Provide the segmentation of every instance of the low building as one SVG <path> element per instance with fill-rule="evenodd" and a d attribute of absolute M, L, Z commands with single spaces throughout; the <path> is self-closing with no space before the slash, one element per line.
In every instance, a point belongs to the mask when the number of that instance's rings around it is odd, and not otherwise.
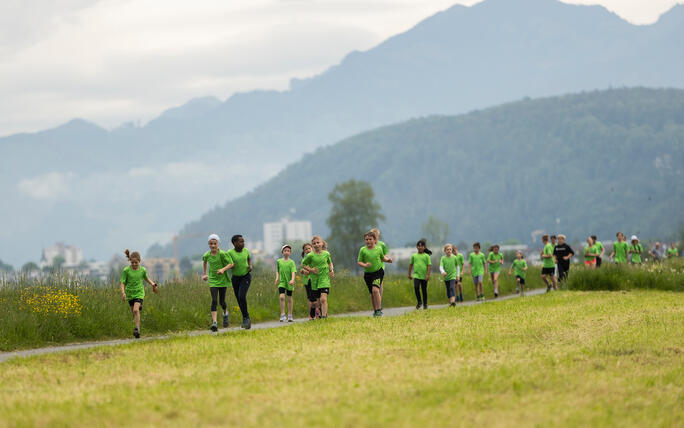
<path fill-rule="evenodd" d="M 310 241 L 312 237 L 312 224 L 309 220 L 299 221 L 294 221 L 284 218 L 277 222 L 269 222 L 263 224 L 264 238 L 263 242 L 264 252 L 267 254 L 272 254 L 278 251 L 285 241 Z"/>
<path fill-rule="evenodd" d="M 45 248 L 42 251 L 40 266 L 42 268 L 55 265 L 55 258 L 61 257 L 63 261 L 61 266 L 66 269 L 79 267 L 82 264 L 83 260 L 82 250 L 78 247 L 66 245 L 62 242 L 58 242 L 53 246 Z"/>
<path fill-rule="evenodd" d="M 149 277 L 152 281 L 159 282 L 166 282 L 178 278 L 180 275 L 180 271 L 178 261 L 173 258 L 144 258 L 142 264 L 146 269 Z"/>

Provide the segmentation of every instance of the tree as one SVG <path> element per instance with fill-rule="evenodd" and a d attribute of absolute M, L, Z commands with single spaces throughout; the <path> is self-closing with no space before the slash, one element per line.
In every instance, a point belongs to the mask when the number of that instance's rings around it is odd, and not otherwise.
<path fill-rule="evenodd" d="M 29 274 L 33 272 L 38 271 L 40 270 L 39 266 L 36 263 L 32 262 L 26 262 L 21 268 L 22 273 L 26 273 Z"/>
<path fill-rule="evenodd" d="M 328 197 L 332 204 L 331 211 L 327 221 L 330 231 L 328 239 L 329 247 L 334 254 L 334 263 L 349 268 L 357 269 L 356 259 L 357 253 L 363 242 L 363 236 L 365 232 L 376 226 L 385 218 L 381 211 L 381 206 L 375 201 L 372 187 L 369 182 L 352 180 L 336 184 L 334 188 Z"/>
<path fill-rule="evenodd" d="M 438 218 L 434 216 L 430 216 L 426 222 L 421 227 L 421 231 L 427 240 L 429 245 L 436 245 L 440 246 L 445 243 L 449 233 L 449 225 Z"/>

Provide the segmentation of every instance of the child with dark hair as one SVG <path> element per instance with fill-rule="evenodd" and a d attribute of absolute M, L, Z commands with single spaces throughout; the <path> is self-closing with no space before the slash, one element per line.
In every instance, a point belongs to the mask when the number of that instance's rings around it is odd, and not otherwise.
<path fill-rule="evenodd" d="M 517 286 L 516 293 L 519 292 L 524 296 L 525 276 L 527 268 L 527 264 L 523 257 L 522 253 L 519 249 L 516 253 L 516 259 L 513 261 L 509 270 L 509 274 L 515 274 L 516 282 Z"/>
<path fill-rule="evenodd" d="M 591 235 L 591 237 L 593 244 L 596 248 L 596 250 L 598 255 L 596 258 L 596 267 L 598 268 L 600 267 L 602 263 L 602 259 L 605 253 L 605 249 L 601 241 L 598 241 L 597 236 L 595 235 Z"/>
<path fill-rule="evenodd" d="M 242 235 L 234 235 L 231 239 L 234 248 L 228 251 L 234 265 L 232 269 L 232 281 L 234 293 L 243 318 L 242 324 L 242 328 L 247 329 L 251 329 L 251 321 L 248 310 L 246 296 L 251 283 L 251 277 L 252 265 L 249 251 L 245 247 L 245 242 Z"/>
<path fill-rule="evenodd" d="M 469 268 L 469 273 L 472 277 L 475 289 L 476 299 L 479 301 L 484 300 L 483 279 L 487 271 L 487 265 L 485 256 L 480 252 L 481 246 L 479 242 L 475 242 L 473 245 L 473 252 L 470 253 L 468 257 Z"/>
<path fill-rule="evenodd" d="M 496 299 L 499 294 L 498 283 L 501 267 L 504 262 L 503 254 L 499 252 L 500 247 L 496 244 L 492 246 L 490 251 L 487 257 L 488 268 L 493 286 L 494 296 Z"/>
<path fill-rule="evenodd" d="M 463 278 L 462 280 L 464 269 L 464 265 L 465 263 L 463 254 L 459 253 L 458 248 L 454 245 L 452 245 L 452 251 L 456 259 L 456 263 L 459 271 L 459 275 L 455 284 L 456 290 L 456 302 L 463 302 L 463 286 L 462 288 Z"/>
<path fill-rule="evenodd" d="M 433 252 L 427 248 L 425 239 L 421 239 L 416 243 L 417 252 L 411 255 L 408 273 L 408 277 L 414 281 L 414 289 L 417 301 L 416 310 L 420 309 L 422 304 L 424 310 L 428 309 L 427 301 L 427 287 L 430 276 L 431 260 L 430 256 Z"/>
<path fill-rule="evenodd" d="M 552 288 L 557 291 L 557 279 L 555 275 L 556 266 L 553 253 L 554 249 L 553 245 L 549 241 L 549 235 L 542 235 L 542 242 L 544 246 L 540 254 L 540 257 L 542 261 L 542 266 L 541 275 L 542 279 L 547 286 L 547 292 L 550 292 Z"/>
<path fill-rule="evenodd" d="M 288 321 L 289 322 L 293 322 L 293 300 L 292 295 L 294 290 L 294 286 L 296 270 L 296 266 L 293 260 L 290 259 L 292 249 L 290 245 L 284 245 L 281 250 L 283 257 L 277 260 L 276 265 L 276 272 L 275 283 L 278 287 L 280 302 L 281 315 L 280 316 L 280 322 Z M 288 311 L 288 318 L 285 314 L 285 309 L 286 297 L 287 295 Z"/>
<path fill-rule="evenodd" d="M 629 244 L 626 243 L 626 239 L 625 235 L 621 232 L 617 232 L 616 235 L 617 241 L 613 244 L 613 248 L 610 258 L 613 259 L 616 264 L 626 264 L 628 260 L 628 256 Z"/>
<path fill-rule="evenodd" d="M 145 293 L 143 280 L 153 286 L 153 292 L 157 294 L 158 290 L 157 284 L 150 280 L 147 274 L 145 267 L 141 266 L 141 255 L 136 251 L 131 253 L 127 248 L 124 253 L 131 265 L 124 268 L 121 275 L 120 282 L 122 299 L 128 302 L 132 312 L 135 326 L 133 334 L 135 338 L 140 338 L 140 313 L 142 309 Z"/>

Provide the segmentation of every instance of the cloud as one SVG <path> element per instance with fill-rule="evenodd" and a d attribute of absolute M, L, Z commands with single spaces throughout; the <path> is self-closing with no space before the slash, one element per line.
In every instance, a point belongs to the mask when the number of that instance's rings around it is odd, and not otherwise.
<path fill-rule="evenodd" d="M 27 179 L 21 180 L 18 184 L 18 189 L 25 194 L 36 200 L 54 200 L 69 195 L 71 186 L 76 177 L 73 173 L 50 172 L 46 174 Z"/>

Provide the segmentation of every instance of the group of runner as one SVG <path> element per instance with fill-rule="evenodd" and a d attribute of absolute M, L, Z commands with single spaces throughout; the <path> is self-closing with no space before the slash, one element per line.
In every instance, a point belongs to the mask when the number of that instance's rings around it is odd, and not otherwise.
<path fill-rule="evenodd" d="M 293 322 L 293 293 L 298 270 L 307 295 L 310 320 L 328 318 L 328 297 L 334 273 L 334 266 L 325 241 L 319 236 L 314 236 L 310 243 L 303 244 L 301 265 L 298 269 L 291 257 L 293 249 L 289 244 L 281 247 L 282 257 L 276 261 L 275 283 L 280 297 L 280 322 Z M 208 236 L 209 250 L 204 253 L 202 279 L 208 282 L 211 296 L 211 331 L 218 331 L 218 305 L 222 307 L 222 327 L 229 327 L 229 314 L 226 301 L 227 288 L 232 287 L 242 315 L 242 328 L 250 329 L 251 325 L 246 296 L 251 283 L 252 260 L 242 235 L 234 235 L 231 239 L 232 249 L 224 251 L 219 248 L 221 240 L 217 234 Z M 381 317 L 385 263 L 393 263 L 388 247 L 380 238 L 380 231 L 376 227 L 364 234 L 365 245 L 358 250 L 357 264 L 364 269 L 363 278 L 369 292 L 374 317 Z M 542 264 L 541 277 L 547 287 L 547 292 L 558 288 L 558 282 L 567 279 L 571 260 L 575 253 L 567 243 L 565 235 L 542 235 L 543 248 L 540 253 Z M 140 315 L 145 294 L 143 280 L 151 285 L 155 294 L 159 287 L 148 277 L 139 253 L 125 250 L 130 265 L 123 269 L 120 282 L 122 298 L 129 303 L 135 323 L 134 337 L 140 337 Z M 505 260 L 499 245 L 490 246 L 487 256 L 482 252 L 480 242 L 475 242 L 467 258 L 468 273 L 472 278 L 477 300 L 484 300 L 484 277 L 490 277 L 495 299 L 499 294 L 499 276 Z M 452 307 L 463 300 L 463 275 L 467 261 L 455 245 L 445 244 L 439 266 L 439 270 L 445 285 L 448 302 Z M 428 284 L 430 277 L 432 252 L 422 238 L 416 244 L 416 252 L 411 255 L 408 268 L 408 277 L 413 280 L 417 310 L 428 308 Z M 636 236 L 631 236 L 631 244 L 627 244 L 624 233 L 618 232 L 610 257 L 616 264 L 631 263 L 640 264 L 643 247 Z M 585 265 L 589 268 L 600 267 L 606 250 L 596 236 L 589 236 L 583 253 Z M 517 251 L 508 273 L 516 277 L 516 293 L 524 293 L 527 264 L 521 251 Z M 673 242 L 667 252 L 667 257 L 677 257 L 678 251 Z"/>

